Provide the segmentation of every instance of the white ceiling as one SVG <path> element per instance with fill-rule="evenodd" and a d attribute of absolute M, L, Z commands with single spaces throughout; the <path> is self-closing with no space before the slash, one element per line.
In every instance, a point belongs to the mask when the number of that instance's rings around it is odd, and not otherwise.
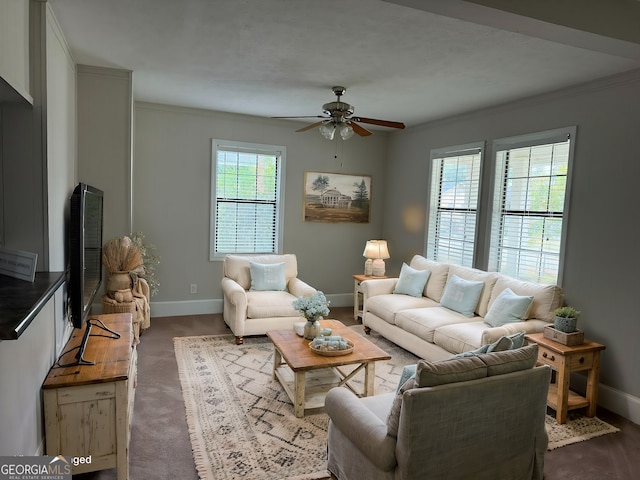
<path fill-rule="evenodd" d="M 557 25 L 463 1 L 291 0 L 49 0 L 77 63 L 133 70 L 135 100 L 262 116 L 320 115 L 322 104 L 335 99 L 330 89 L 334 84 L 348 87 L 343 100 L 355 106 L 357 115 L 403 122 L 410 126 L 640 68 L 640 42 L 619 39 Z M 640 12 L 637 0 L 607 0 L 635 4 L 626 13 Z M 598 14 L 573 10 L 573 16 Z M 616 18 L 606 20 L 610 29 L 615 25 Z"/>

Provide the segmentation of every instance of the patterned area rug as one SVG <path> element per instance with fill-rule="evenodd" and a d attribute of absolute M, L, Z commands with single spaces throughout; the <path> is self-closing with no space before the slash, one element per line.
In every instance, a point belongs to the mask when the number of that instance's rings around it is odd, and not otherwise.
<path fill-rule="evenodd" d="M 273 362 L 273 344 L 265 337 L 246 337 L 244 345 L 235 345 L 232 335 L 180 337 L 173 339 L 185 403 L 190 436 L 197 470 L 202 480 L 254 479 L 269 480 L 295 479 L 300 480 L 327 478 L 326 440 L 328 419 L 325 413 L 312 411 L 301 418 L 295 418 L 292 404 L 279 383 L 272 378 Z M 393 359 L 376 363 L 375 393 L 395 391 L 404 365 L 417 362 L 417 357 L 373 334 L 370 339 L 386 350 Z M 363 383 L 365 373 L 361 372 L 354 377 L 353 384 Z"/>
<path fill-rule="evenodd" d="M 294 416 L 291 402 L 277 381 L 272 378 L 273 360 L 273 346 L 266 337 L 247 337 L 243 345 L 235 345 L 232 335 L 177 337 L 173 339 L 185 403 L 188 427 L 197 470 L 202 480 L 229 480 L 233 479 L 256 480 L 311 480 L 328 478 L 326 467 L 326 440 L 328 417 L 322 412 L 312 412 L 299 419 Z M 547 430 L 549 434 L 549 450 L 619 430 L 597 418 L 573 417 L 565 425 L 557 425 L 554 418 L 547 415 Z M 404 365 L 415 363 L 418 358 L 374 333 L 368 338 L 390 354 L 392 360 L 376 363 L 375 393 L 395 391 Z M 365 375 L 361 371 L 353 380 L 362 383 Z"/>

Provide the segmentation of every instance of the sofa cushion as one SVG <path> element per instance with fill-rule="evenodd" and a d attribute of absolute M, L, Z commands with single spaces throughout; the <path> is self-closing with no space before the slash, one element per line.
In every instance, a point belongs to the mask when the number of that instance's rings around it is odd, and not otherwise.
<path fill-rule="evenodd" d="M 253 262 L 249 262 L 250 267 L 251 283 L 250 290 L 259 291 L 281 291 L 286 290 L 285 266 L 284 262 L 269 264 L 265 264 Z"/>
<path fill-rule="evenodd" d="M 434 362 L 430 362 L 423 360 L 418 361 L 417 365 L 415 382 L 417 387 L 431 387 L 451 383 L 468 381 L 486 377 L 487 375 L 487 366 L 482 360 L 480 356 L 457 358 Z"/>
<path fill-rule="evenodd" d="M 435 301 L 422 297 L 414 297 L 406 295 L 386 294 L 382 294 L 367 298 L 366 303 L 366 309 L 373 314 L 391 324 L 396 324 L 396 313 L 409 309 L 421 308 L 437 306 Z"/>
<path fill-rule="evenodd" d="M 480 281 L 473 281 L 462 279 L 456 275 L 452 275 L 447 282 L 440 302 L 442 306 L 458 312 L 468 317 L 473 317 L 481 294 L 484 287 L 484 282 Z"/>
<path fill-rule="evenodd" d="M 415 255 L 410 262 L 410 266 L 415 269 L 424 270 L 429 270 L 431 273 L 426 283 L 423 293 L 423 295 L 437 302 L 440 302 L 448 276 L 449 264 L 429 260 L 420 255 Z"/>
<path fill-rule="evenodd" d="M 459 313 L 442 306 L 434 306 L 430 308 L 416 308 L 399 311 L 395 316 L 395 324 L 400 328 L 430 343 L 434 343 L 434 334 L 437 329 L 443 326 L 447 325 L 464 323 L 474 321 Z M 475 321 L 482 323 L 482 317 L 476 317 Z"/>
<path fill-rule="evenodd" d="M 471 281 L 479 281 L 484 282 L 485 285 L 479 298 L 475 311 L 479 315 L 483 317 L 485 316 L 488 310 L 489 302 L 495 285 L 500 275 L 495 272 L 488 272 L 473 268 L 456 265 L 450 265 L 449 269 L 448 282 L 454 274 L 455 275 L 463 279 Z"/>
<path fill-rule="evenodd" d="M 468 321 L 455 324 L 446 324 L 437 328 L 433 335 L 433 343 L 452 353 L 460 353 L 481 347 L 486 342 L 482 342 L 482 338 L 483 332 L 489 328 L 487 324 L 483 321 L 482 317 L 476 317 L 476 321 Z"/>
<path fill-rule="evenodd" d="M 285 291 L 247 291 L 247 318 L 254 318 L 289 317 L 294 317 L 299 316 L 299 312 L 293 308 L 292 304 L 296 297 Z"/>
<path fill-rule="evenodd" d="M 533 296 L 523 296 L 517 295 L 509 288 L 505 288 L 495 299 L 491 305 L 485 317 L 485 322 L 493 327 L 497 327 L 509 323 L 520 322 L 527 318 L 528 311 L 531 307 L 533 300 Z"/>
<path fill-rule="evenodd" d="M 499 352 L 481 354 L 476 356 L 486 364 L 487 368 L 487 376 L 491 376 L 505 374 L 521 370 L 529 369 L 534 367 L 537 361 L 538 353 L 538 344 L 531 344 L 517 349 L 513 349 Z"/>
<path fill-rule="evenodd" d="M 409 295 L 416 297 L 422 297 L 424 288 L 431 272 L 428 270 L 418 270 L 411 267 L 404 263 L 403 263 L 397 284 L 396 285 L 393 293 Z"/>
<path fill-rule="evenodd" d="M 533 296 L 533 301 L 531 307 L 527 315 L 523 320 L 531 318 L 535 318 L 549 322 L 554 322 L 554 310 L 562 305 L 563 299 L 562 289 L 558 285 L 539 284 L 518 280 L 504 275 L 500 275 L 493 289 L 489 303 L 489 307 L 493 304 L 501 292 L 506 288 L 510 288 L 516 295 L 527 296 Z"/>

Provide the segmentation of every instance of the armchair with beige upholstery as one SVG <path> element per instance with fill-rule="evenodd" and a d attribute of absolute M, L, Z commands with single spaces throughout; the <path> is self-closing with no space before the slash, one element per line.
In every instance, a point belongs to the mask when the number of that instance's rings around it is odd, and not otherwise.
<path fill-rule="evenodd" d="M 345 388 L 334 388 L 326 396 L 325 409 L 330 418 L 328 430 L 328 468 L 334 478 L 341 480 L 478 479 L 542 479 L 544 460 L 548 439 L 545 428 L 546 401 L 551 372 L 547 366 L 534 367 L 537 357 L 537 345 L 531 345 L 517 349 L 434 362 L 418 361 L 414 379 L 410 379 L 396 392 L 369 397 L 359 398 Z"/>
<path fill-rule="evenodd" d="M 297 260 L 295 254 L 273 255 L 248 256 L 228 255 L 224 261 L 222 285 L 223 299 L 223 319 L 235 335 L 237 344 L 242 344 L 244 335 L 264 335 L 268 330 L 292 328 L 294 323 L 302 320 L 298 311 L 293 308 L 292 301 L 301 296 L 309 296 L 317 293 L 315 289 L 297 277 Z"/>

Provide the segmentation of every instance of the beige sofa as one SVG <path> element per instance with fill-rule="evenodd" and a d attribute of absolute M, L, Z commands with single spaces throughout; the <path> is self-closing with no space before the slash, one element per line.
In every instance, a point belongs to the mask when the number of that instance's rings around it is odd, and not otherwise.
<path fill-rule="evenodd" d="M 285 254 L 283 255 L 257 255 L 251 256 L 229 255 L 225 257 L 221 284 L 223 295 L 223 319 L 235 335 L 237 344 L 243 343 L 243 337 L 247 335 L 264 335 L 268 330 L 292 328 L 294 323 L 302 320 L 298 311 L 293 308 L 292 303 L 297 297 L 314 295 L 317 290 L 298 278 L 297 261 L 295 254 Z M 263 288 L 256 289 L 255 280 L 251 274 L 252 263 L 275 267 L 282 266 L 282 270 L 278 270 L 282 276 L 281 285 L 274 290 Z M 270 279 L 274 274 L 270 272 Z"/>
<path fill-rule="evenodd" d="M 545 285 L 522 281 L 500 274 L 445 263 L 435 262 L 416 254 L 408 265 L 414 269 L 430 271 L 429 276 L 421 296 L 415 296 L 393 293 L 399 278 L 377 279 L 362 282 L 363 300 L 363 323 L 366 331 L 374 330 L 394 343 L 427 360 L 440 360 L 493 343 L 501 337 L 522 331 L 526 333 L 542 332 L 544 327 L 554 321 L 554 310 L 563 304 L 562 288 L 555 285 Z M 471 316 L 467 316 L 441 305 L 446 285 L 454 276 L 460 279 L 484 283 L 478 302 Z M 534 297 L 522 321 L 495 326 L 485 323 L 485 317 L 501 293 L 508 288 L 516 295 Z"/>
<path fill-rule="evenodd" d="M 328 429 L 328 469 L 338 480 L 485 479 L 542 479 L 548 438 L 545 429 L 546 401 L 551 372 L 548 366 L 534 367 L 537 357 L 537 344 L 518 349 L 438 362 L 418 362 L 415 379 L 409 379 L 398 392 L 360 398 L 345 388 L 334 388 L 326 396 L 325 409 L 330 418 Z"/>

